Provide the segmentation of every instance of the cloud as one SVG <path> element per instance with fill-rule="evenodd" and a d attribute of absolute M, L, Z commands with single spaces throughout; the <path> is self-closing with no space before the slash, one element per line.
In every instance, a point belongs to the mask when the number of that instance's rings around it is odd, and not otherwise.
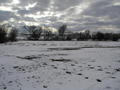
<path fill-rule="evenodd" d="M 28 24 L 33 24 L 37 25 L 46 24 L 51 26 L 55 26 L 57 27 L 63 24 L 67 24 L 69 29 L 72 30 L 95 29 L 109 29 L 107 30 L 115 29 L 119 29 L 120 27 L 120 1 L 118 0 L 0 0 L 0 22 L 2 23 L 6 21 L 7 22 L 18 22 L 18 24 L 23 24 L 21 23 Z"/>
<path fill-rule="evenodd" d="M 10 7 L 0 6 L 0 10 L 3 11 L 11 11 L 12 13 L 12 10 L 13 12 L 12 7 Z"/>
<path fill-rule="evenodd" d="M 32 8 L 36 6 L 37 2 L 31 4 L 27 4 L 29 5 L 24 7 L 26 8 L 24 9 L 29 10 Z"/>

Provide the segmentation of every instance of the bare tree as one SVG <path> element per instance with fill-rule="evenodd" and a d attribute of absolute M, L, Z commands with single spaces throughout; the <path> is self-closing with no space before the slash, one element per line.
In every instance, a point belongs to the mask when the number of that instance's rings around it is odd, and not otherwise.
<path fill-rule="evenodd" d="M 9 35 L 8 39 L 13 42 L 14 41 L 18 40 L 17 39 L 17 33 L 18 33 L 16 28 L 12 28 L 9 34 Z"/>
<path fill-rule="evenodd" d="M 59 36 L 59 37 L 63 39 L 64 34 L 67 27 L 67 25 L 63 25 L 61 26 L 60 26 L 58 30 Z"/>
<path fill-rule="evenodd" d="M 29 35 L 28 39 L 31 40 L 39 40 L 40 37 L 42 32 L 42 28 L 41 27 L 31 26 L 24 26 L 24 28 L 28 31 Z"/>

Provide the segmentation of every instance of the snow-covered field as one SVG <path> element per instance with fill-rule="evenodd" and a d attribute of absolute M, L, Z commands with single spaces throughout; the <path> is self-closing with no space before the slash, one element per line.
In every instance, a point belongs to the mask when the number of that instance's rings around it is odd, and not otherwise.
<path fill-rule="evenodd" d="M 120 90 L 120 42 L 101 42 L 85 41 L 87 42 L 81 41 L 30 41 L 20 41 L 12 43 L 0 44 L 0 90 Z"/>

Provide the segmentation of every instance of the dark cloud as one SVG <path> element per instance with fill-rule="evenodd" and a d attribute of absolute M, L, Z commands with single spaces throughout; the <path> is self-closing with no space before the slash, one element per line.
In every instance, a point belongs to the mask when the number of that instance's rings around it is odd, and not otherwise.
<path fill-rule="evenodd" d="M 35 11 L 28 10 L 22 9 L 24 10 L 19 10 L 17 13 L 21 15 L 30 14 L 34 12 Z"/>
<path fill-rule="evenodd" d="M 116 17 L 117 16 L 118 17 L 120 13 L 120 6 L 116 6 L 110 5 L 113 3 L 111 2 L 106 0 L 106 1 L 97 2 L 92 4 L 90 8 L 89 7 L 86 11 L 85 10 L 83 14 L 97 17 L 106 16 L 108 16 L 112 18 L 112 17 Z"/>
<path fill-rule="evenodd" d="M 16 18 L 16 15 L 15 17 L 14 13 L 6 11 L 0 11 L 0 22 L 2 22 L 10 19 L 11 18 Z"/>
<path fill-rule="evenodd" d="M 59 8 L 56 10 L 61 10 L 59 11 L 66 9 L 67 9 L 72 6 L 75 6 L 81 3 L 83 1 L 81 0 L 54 0 L 55 6 Z"/>
<path fill-rule="evenodd" d="M 6 3 L 10 3 L 12 1 L 10 0 L 0 0 L 0 4 Z"/>

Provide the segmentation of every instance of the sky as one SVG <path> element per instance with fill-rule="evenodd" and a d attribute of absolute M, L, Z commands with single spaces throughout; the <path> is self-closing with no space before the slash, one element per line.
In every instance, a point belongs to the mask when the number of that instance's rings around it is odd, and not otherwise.
<path fill-rule="evenodd" d="M 65 24 L 67 25 L 69 30 L 105 30 L 112 31 L 110 30 L 116 31 L 120 31 L 120 0 L 0 0 L 0 23 L 10 23 L 16 25 L 25 25 L 23 24 L 30 25 L 44 25 L 58 27 L 63 24 Z"/>

